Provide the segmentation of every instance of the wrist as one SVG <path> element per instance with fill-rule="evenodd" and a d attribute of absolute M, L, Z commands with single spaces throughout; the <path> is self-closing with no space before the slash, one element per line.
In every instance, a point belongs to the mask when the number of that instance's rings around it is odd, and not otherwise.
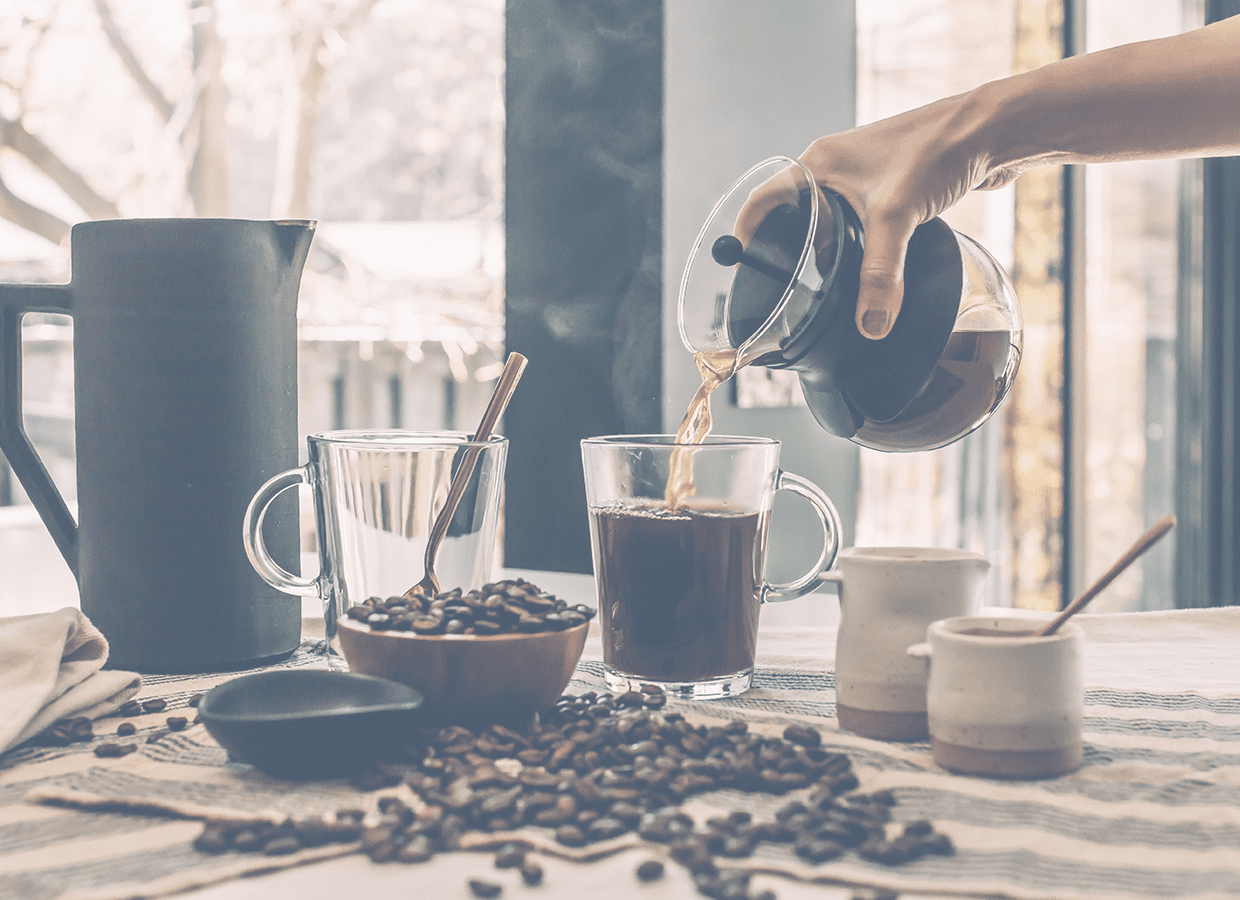
<path fill-rule="evenodd" d="M 975 160 L 981 182 L 998 172 L 1014 168 L 1020 169 L 1030 157 L 1029 147 L 1021 138 L 1019 108 L 1019 96 L 1013 78 L 985 83 L 961 95 L 957 122 L 954 126 L 959 141 L 970 159 Z"/>

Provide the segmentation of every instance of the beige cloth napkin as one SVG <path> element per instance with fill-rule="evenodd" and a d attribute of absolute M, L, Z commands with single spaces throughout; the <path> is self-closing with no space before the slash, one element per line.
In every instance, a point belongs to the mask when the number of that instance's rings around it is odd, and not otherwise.
<path fill-rule="evenodd" d="M 131 672 L 101 671 L 109 652 L 107 640 L 79 609 L 67 607 L 52 613 L 0 619 L 0 754 L 34 736 L 58 720 L 75 717 L 97 718 L 115 711 L 141 688 L 140 676 Z"/>

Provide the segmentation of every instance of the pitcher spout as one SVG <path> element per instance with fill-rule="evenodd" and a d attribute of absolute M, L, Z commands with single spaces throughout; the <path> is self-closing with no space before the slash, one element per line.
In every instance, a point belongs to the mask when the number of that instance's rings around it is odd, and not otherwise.
<path fill-rule="evenodd" d="M 292 270 L 300 272 L 306 260 L 317 223 L 317 220 L 280 220 L 274 222 L 276 240 L 286 263 Z"/>

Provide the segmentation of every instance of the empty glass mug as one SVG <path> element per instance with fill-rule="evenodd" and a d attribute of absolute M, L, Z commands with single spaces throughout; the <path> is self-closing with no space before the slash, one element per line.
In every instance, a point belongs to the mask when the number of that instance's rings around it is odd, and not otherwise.
<path fill-rule="evenodd" d="M 267 583 L 286 593 L 319 597 L 324 604 L 325 648 L 334 666 L 345 667 L 337 641 L 338 620 L 350 606 L 372 597 L 400 596 L 423 578 L 427 539 L 448 495 L 455 472 L 470 453 L 477 455 L 470 478 L 435 557 L 434 570 L 445 591 L 459 586 L 467 591 L 491 581 L 508 440 L 498 435 L 477 443 L 468 435 L 454 432 L 332 431 L 308 436 L 308 464 L 277 474 L 258 489 L 244 514 L 243 541 L 252 566 Z M 320 570 L 316 578 L 294 576 L 272 560 L 262 539 L 262 522 L 269 504 L 282 492 L 304 482 L 313 490 Z"/>
<path fill-rule="evenodd" d="M 833 565 L 842 532 L 838 515 L 828 496 L 810 481 L 779 469 L 780 442 L 769 438 L 710 436 L 700 445 L 676 444 L 674 435 L 596 437 L 581 441 L 606 678 L 609 688 L 622 692 L 653 683 L 674 697 L 701 699 L 737 694 L 750 687 L 754 664 L 760 603 L 799 597 L 817 588 L 819 572 Z M 800 578 L 786 584 L 770 584 L 764 577 L 769 518 L 774 494 L 787 489 L 810 501 L 823 525 L 823 546 L 814 565 Z"/>

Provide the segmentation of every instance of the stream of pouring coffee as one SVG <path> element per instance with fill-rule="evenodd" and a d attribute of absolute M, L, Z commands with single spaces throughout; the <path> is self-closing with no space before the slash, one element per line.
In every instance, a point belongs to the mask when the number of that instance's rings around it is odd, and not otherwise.
<path fill-rule="evenodd" d="M 712 423 L 710 400 L 712 393 L 753 359 L 739 356 L 736 349 L 700 351 L 694 354 L 695 363 L 703 380 L 691 401 L 678 429 L 670 462 L 668 479 L 665 491 L 665 504 L 670 511 L 678 510 L 687 499 L 695 493 L 696 487 L 693 483 L 693 445 L 700 445 L 711 431 Z"/>

